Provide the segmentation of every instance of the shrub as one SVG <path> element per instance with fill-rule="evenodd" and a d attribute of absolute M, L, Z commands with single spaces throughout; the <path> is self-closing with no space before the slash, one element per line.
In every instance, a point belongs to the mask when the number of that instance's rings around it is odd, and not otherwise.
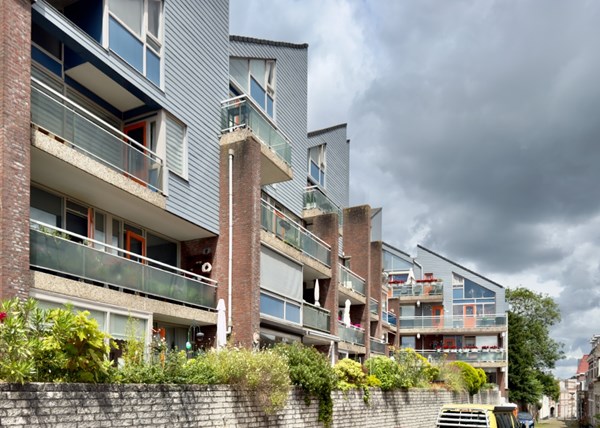
<path fill-rule="evenodd" d="M 405 388 L 418 387 L 427 387 L 439 374 L 437 367 L 432 366 L 427 359 L 423 357 L 411 348 L 404 348 L 394 352 L 393 358 L 397 363 L 399 367 L 400 385 Z"/>
<path fill-rule="evenodd" d="M 400 368 L 396 361 L 388 357 L 382 356 L 376 356 L 367 360 L 365 364 L 371 375 L 376 377 L 380 382 L 380 387 L 383 391 L 387 391 L 400 388 L 402 387 L 402 382 Z"/>
<path fill-rule="evenodd" d="M 451 391 L 458 392 L 466 391 L 467 390 L 464 378 L 461 369 L 458 367 L 449 363 L 443 362 L 438 365 L 439 374 L 437 379 L 443 381 L 446 388 Z"/>
<path fill-rule="evenodd" d="M 348 358 L 344 358 L 337 363 L 334 367 L 334 372 L 337 378 L 337 388 L 344 392 L 345 392 L 351 389 L 362 389 L 364 402 L 368 404 L 370 395 L 367 383 L 367 377 L 361 364 Z"/>
<path fill-rule="evenodd" d="M 457 361 L 450 364 L 454 366 L 458 367 L 461 371 L 465 386 L 470 395 L 473 395 L 477 393 L 485 383 L 486 379 L 485 372 L 481 369 L 476 369 L 467 363 L 461 361 Z"/>
<path fill-rule="evenodd" d="M 331 366 L 325 355 L 321 353 L 312 347 L 308 347 L 298 343 L 288 345 L 279 345 L 273 350 L 286 358 L 289 370 L 289 376 L 292 383 L 301 387 L 304 391 L 306 404 L 310 404 L 311 397 L 319 399 L 319 420 L 327 426 L 331 425 L 333 410 L 333 402 L 331 396 L 331 392 L 336 386 L 337 379 Z"/>

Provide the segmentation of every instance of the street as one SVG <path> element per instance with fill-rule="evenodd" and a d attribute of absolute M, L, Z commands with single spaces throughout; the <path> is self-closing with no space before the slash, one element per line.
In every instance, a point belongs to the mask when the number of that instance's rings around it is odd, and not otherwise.
<path fill-rule="evenodd" d="M 555 419 L 549 419 L 547 420 L 541 421 L 535 425 L 537 426 L 547 428 L 573 428 L 577 427 L 577 422 L 575 421 L 567 421 Z"/>

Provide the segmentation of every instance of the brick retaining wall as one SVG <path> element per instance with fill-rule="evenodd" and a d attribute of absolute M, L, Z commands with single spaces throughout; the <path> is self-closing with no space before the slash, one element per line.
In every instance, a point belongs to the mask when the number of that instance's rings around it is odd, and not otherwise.
<path fill-rule="evenodd" d="M 306 407 L 301 390 L 293 390 L 286 408 L 276 415 L 266 416 L 252 400 L 252 395 L 231 389 L 227 386 L 169 385 L 125 385 L 53 384 L 36 383 L 23 385 L 0 384 L 0 427 L 77 427 L 81 428 L 143 426 L 178 428 L 189 427 L 317 427 L 322 425 L 317 423 L 318 407 L 316 400 Z M 372 389 L 370 405 L 365 405 L 361 393 L 353 392 L 346 394 L 334 392 L 334 427 L 393 427 L 432 428 L 439 408 L 444 403 L 466 401 L 466 395 L 440 390 L 419 390 L 384 392 Z M 490 391 L 475 397 L 476 402 L 497 403 L 499 399 L 498 391 Z"/>

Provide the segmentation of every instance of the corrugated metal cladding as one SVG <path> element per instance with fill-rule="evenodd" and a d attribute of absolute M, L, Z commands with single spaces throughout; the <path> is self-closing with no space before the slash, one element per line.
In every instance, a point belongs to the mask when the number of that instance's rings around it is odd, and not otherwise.
<path fill-rule="evenodd" d="M 507 310 L 505 298 L 505 289 L 501 286 L 442 257 L 418 245 L 416 261 L 422 265 L 424 273 L 433 273 L 435 277 L 443 279 L 444 283 L 444 304 L 451 304 L 453 300 L 452 295 L 452 277 L 453 272 L 478 284 L 483 287 L 496 292 L 496 313 L 503 313 Z"/>
<path fill-rule="evenodd" d="M 165 109 L 187 125 L 188 180 L 185 180 L 170 172 L 168 187 L 167 210 L 218 234 L 219 225 L 219 154 L 220 102 L 228 97 L 229 67 L 228 63 L 229 37 L 229 0 L 215 0 L 201 3 L 178 1 L 166 1 L 164 16 L 165 29 L 164 48 L 164 71 Z"/>
<path fill-rule="evenodd" d="M 325 189 L 328 197 L 342 208 L 349 206 L 349 165 L 350 161 L 349 156 L 349 143 L 347 139 L 347 129 L 345 125 L 335 126 L 322 132 L 317 131 L 308 137 L 309 147 L 317 146 L 322 144 L 326 144 L 326 150 Z M 306 152 L 304 169 L 295 173 L 305 176 L 308 174 L 308 155 Z"/>
<path fill-rule="evenodd" d="M 264 59 L 276 59 L 275 120 L 278 128 L 290 139 L 292 147 L 292 158 L 293 180 L 265 187 L 264 190 L 271 196 L 280 202 L 297 215 L 301 217 L 303 205 L 303 192 L 306 185 L 307 157 L 308 149 L 307 126 L 307 47 L 301 47 L 252 42 L 248 41 L 232 40 L 230 44 L 230 55 L 234 57 Z"/>

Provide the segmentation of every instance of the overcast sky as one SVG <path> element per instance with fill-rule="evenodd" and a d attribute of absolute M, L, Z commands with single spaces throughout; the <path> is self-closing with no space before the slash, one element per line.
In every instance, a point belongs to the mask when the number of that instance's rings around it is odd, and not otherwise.
<path fill-rule="evenodd" d="M 231 34 L 309 44 L 309 131 L 346 122 L 351 143 L 350 203 L 384 207 L 384 240 L 414 255 L 418 242 L 508 287 L 523 286 L 552 295 L 560 304 L 563 320 L 552 332 L 565 346 L 567 358 L 559 363 L 555 374 L 561 378 L 575 375 L 577 359 L 590 350 L 589 339 L 600 332 L 600 30 L 600 1 L 457 0 L 355 1 L 332 0 L 230 0 Z"/>

